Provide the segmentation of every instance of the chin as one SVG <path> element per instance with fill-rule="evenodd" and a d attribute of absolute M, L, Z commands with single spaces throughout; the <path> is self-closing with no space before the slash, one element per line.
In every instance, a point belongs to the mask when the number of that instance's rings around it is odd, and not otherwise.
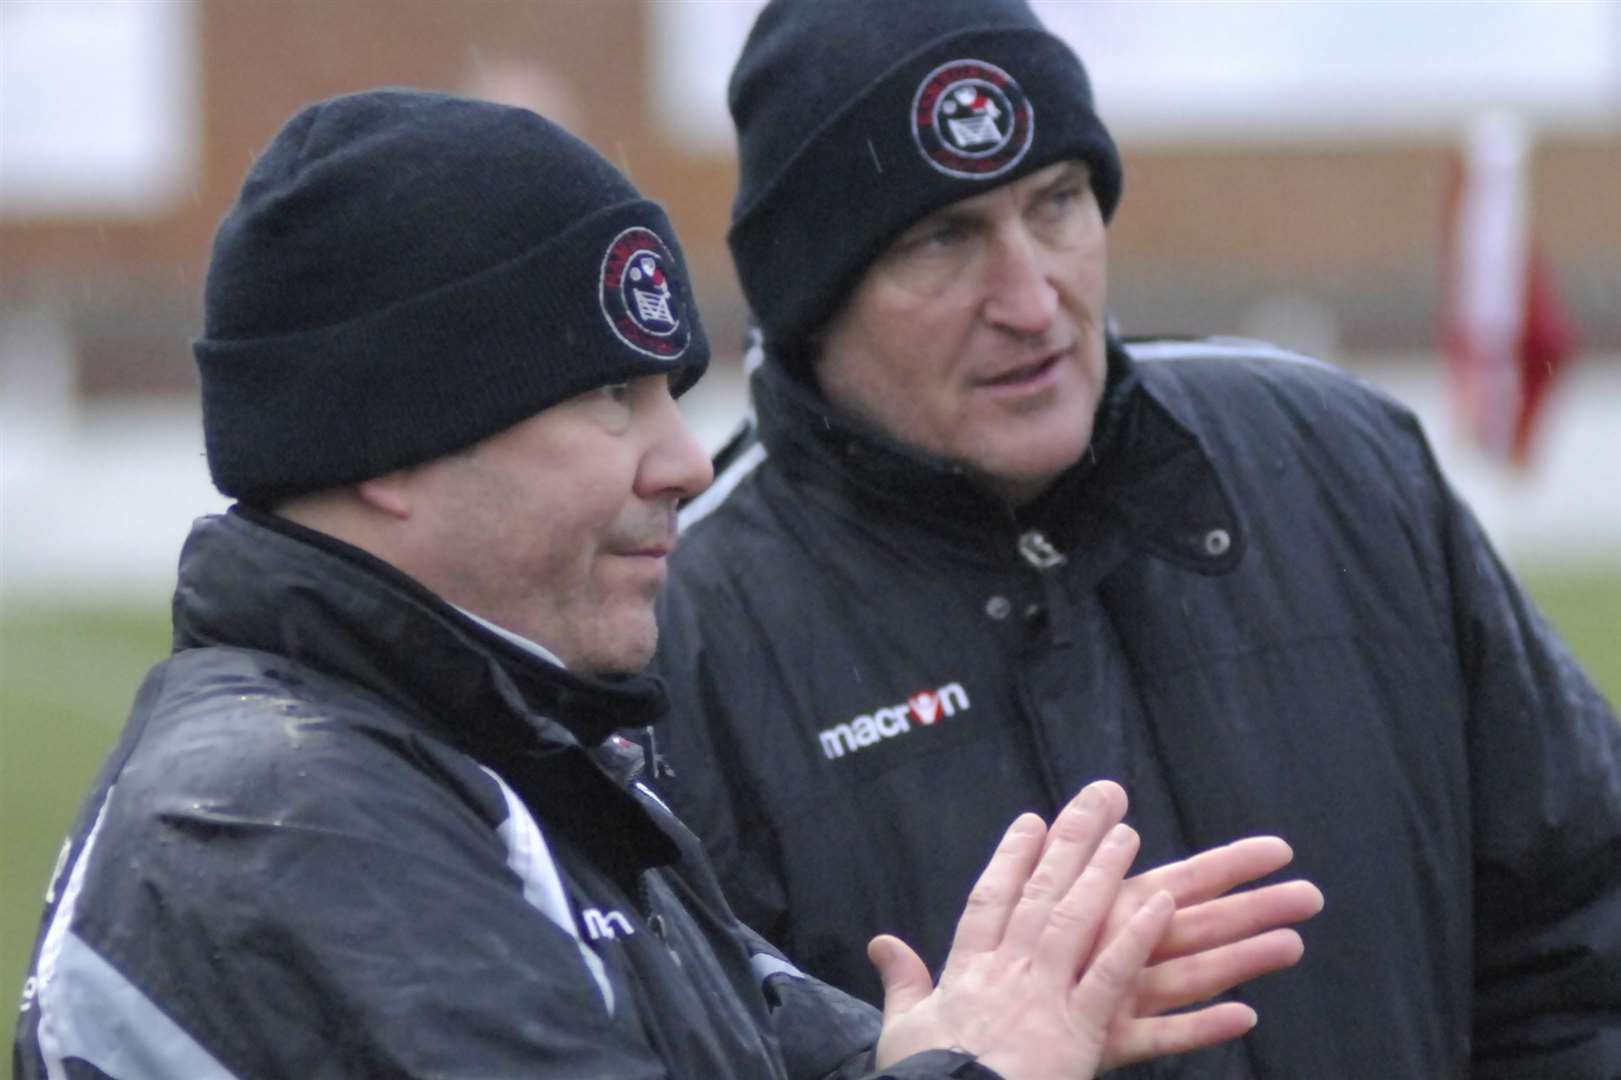
<path fill-rule="evenodd" d="M 1066 432 L 1064 438 L 1048 441 L 1039 447 L 1025 447 L 1023 451 L 1007 455 L 1001 473 L 1022 483 L 1039 483 L 1052 481 L 1079 461 L 1088 447 L 1089 425 L 1079 438 L 1074 431 Z"/>
<path fill-rule="evenodd" d="M 579 666 L 583 670 L 600 675 L 627 675 L 640 673 L 650 664 L 656 651 L 657 637 L 656 627 L 649 625 L 625 629 L 610 635 L 608 639 L 597 644 Z"/>

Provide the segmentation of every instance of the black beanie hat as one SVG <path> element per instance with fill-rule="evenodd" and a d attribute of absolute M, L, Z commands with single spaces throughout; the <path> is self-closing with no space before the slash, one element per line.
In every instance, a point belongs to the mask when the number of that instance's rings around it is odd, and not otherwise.
<path fill-rule="evenodd" d="M 1113 141 L 1095 113 L 1086 71 L 1070 47 L 1048 33 L 1023 0 L 772 0 L 757 18 L 732 76 L 728 98 L 739 142 L 740 180 L 728 239 L 742 287 L 774 357 L 802 357 L 807 336 L 828 320 L 868 266 L 895 238 L 924 215 L 1065 159 L 1084 160 L 1105 221 L 1111 216 L 1121 193 L 1121 166 Z"/>
<path fill-rule="evenodd" d="M 250 170 L 238 201 L 217 229 L 205 295 L 205 334 L 193 345 L 201 377 L 204 435 L 210 471 L 219 491 L 255 504 L 370 478 L 460 449 L 586 390 L 646 374 L 669 373 L 677 393 L 698 379 L 710 355 L 674 231 L 663 211 L 586 144 L 530 110 L 414 90 L 378 90 L 339 97 L 310 106 L 290 120 Z"/>

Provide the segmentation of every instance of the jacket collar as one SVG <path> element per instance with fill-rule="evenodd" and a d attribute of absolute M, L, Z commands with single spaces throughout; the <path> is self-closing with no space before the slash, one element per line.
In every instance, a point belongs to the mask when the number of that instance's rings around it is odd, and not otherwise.
<path fill-rule="evenodd" d="M 359 549 L 281 518 L 238 505 L 222 516 L 199 519 L 183 548 L 174 603 L 175 649 L 230 645 L 276 654 L 349 681 L 389 701 L 407 721 L 504 773 L 554 826 L 586 836 L 616 833 L 631 843 L 591 846 L 630 869 L 673 861 L 675 849 L 630 794 L 598 767 L 591 752 L 618 728 L 649 724 L 663 715 L 667 701 L 662 682 L 649 676 L 598 679 L 565 670 L 479 626 L 412 579 Z"/>
<path fill-rule="evenodd" d="M 1129 546 L 1202 573 L 1226 573 L 1242 555 L 1242 538 L 1226 487 L 1191 423 L 1179 416 L 1152 390 L 1122 342 L 1111 334 L 1108 340 L 1108 374 L 1088 451 L 1040 500 L 1017 510 L 974 487 L 962 465 L 920 452 L 834 410 L 817 389 L 789 375 L 786 365 L 769 360 L 753 374 L 751 388 L 758 416 L 760 437 L 774 463 L 801 481 L 846 500 L 866 515 L 902 515 L 936 535 L 984 550 L 987 540 L 1033 529 L 1042 531 L 1061 551 L 1104 549 L 1118 536 Z"/>

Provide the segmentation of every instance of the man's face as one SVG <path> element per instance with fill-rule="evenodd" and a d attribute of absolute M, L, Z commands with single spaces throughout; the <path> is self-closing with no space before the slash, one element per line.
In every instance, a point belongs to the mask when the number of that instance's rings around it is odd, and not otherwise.
<path fill-rule="evenodd" d="M 677 500 L 703 489 L 713 477 L 708 457 L 687 429 L 664 376 L 649 376 L 595 390 L 550 408 L 459 453 L 419 466 L 411 477 L 419 565 L 430 567 L 422 576 L 445 599 L 548 648 L 571 669 L 600 673 L 637 671 L 652 658 L 657 640 L 653 603 L 666 575 L 666 558 L 675 544 Z"/>
<path fill-rule="evenodd" d="M 1106 242 L 1103 221 L 1082 163 L 1060 163 L 939 210 L 908 229 L 874 262 L 826 329 L 814 371 L 830 402 L 909 445 L 962 464 L 983 488 L 1018 505 L 1037 496 L 1085 452 L 1105 375 Z"/>

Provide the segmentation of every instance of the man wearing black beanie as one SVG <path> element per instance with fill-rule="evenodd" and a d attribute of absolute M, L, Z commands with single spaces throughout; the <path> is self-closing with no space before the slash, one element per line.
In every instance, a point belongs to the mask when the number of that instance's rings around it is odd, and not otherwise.
<path fill-rule="evenodd" d="M 955 910 L 1009 813 L 1057 808 L 1082 784 L 1113 777 L 1129 788 L 1145 866 L 1177 859 L 1236 831 L 1282 834 L 1327 898 L 1307 963 L 1237 991 L 1264 1019 L 1244 1040 L 1152 1066 L 1151 1075 L 1186 1077 L 1621 1077 L 1621 725 L 1455 497 L 1409 411 L 1326 365 L 1251 341 L 1117 338 L 1107 320 L 1107 223 L 1121 202 L 1122 169 L 1079 58 L 1019 0 L 771 0 L 760 14 L 731 78 L 740 174 L 728 241 L 760 334 L 751 423 L 723 455 L 718 483 L 684 510 L 685 537 L 660 604 L 660 669 L 687 724 L 669 732 L 675 806 L 704 839 L 738 914 L 823 978 L 875 1001 L 882 988 L 855 942 L 878 930 L 903 934 L 935 966 L 949 949 Z M 1145 991 L 1131 1016 L 1165 1007 Z"/>
<path fill-rule="evenodd" d="M 1047 827 L 1022 815 L 986 869 L 948 972 L 936 983 L 898 939 L 873 946 L 895 988 L 884 1015 L 805 975 L 734 919 L 694 838 L 647 787 L 639 748 L 614 732 L 660 718 L 663 687 L 641 671 L 655 649 L 653 605 L 674 540 L 676 503 L 703 489 L 712 473 L 673 400 L 702 374 L 709 353 L 667 217 L 590 148 L 532 112 L 435 93 L 384 89 L 318 102 L 293 117 L 258 160 L 216 236 L 198 356 L 207 458 L 218 488 L 240 500 L 227 514 L 198 521 L 180 557 L 172 656 L 153 670 L 61 853 L 24 995 L 13 1064 L 18 1077 L 850 1077 L 1090 1077 L 1104 1061 L 1206 1045 L 1247 1031 L 1255 1014 L 1235 1002 L 1137 1024 L 1113 1023 L 1153 948 L 1191 949 L 1234 977 L 1291 961 L 1301 944 L 1284 926 L 1318 903 L 1301 881 L 1215 900 L 1202 927 L 1173 907 L 1272 871 L 1288 851 L 1275 837 L 1243 841 L 1121 891 L 1135 845 L 1118 785 L 1094 784 Z M 1209 972 L 1190 971 L 1177 992 L 1189 1001 L 1209 996 Z"/>

